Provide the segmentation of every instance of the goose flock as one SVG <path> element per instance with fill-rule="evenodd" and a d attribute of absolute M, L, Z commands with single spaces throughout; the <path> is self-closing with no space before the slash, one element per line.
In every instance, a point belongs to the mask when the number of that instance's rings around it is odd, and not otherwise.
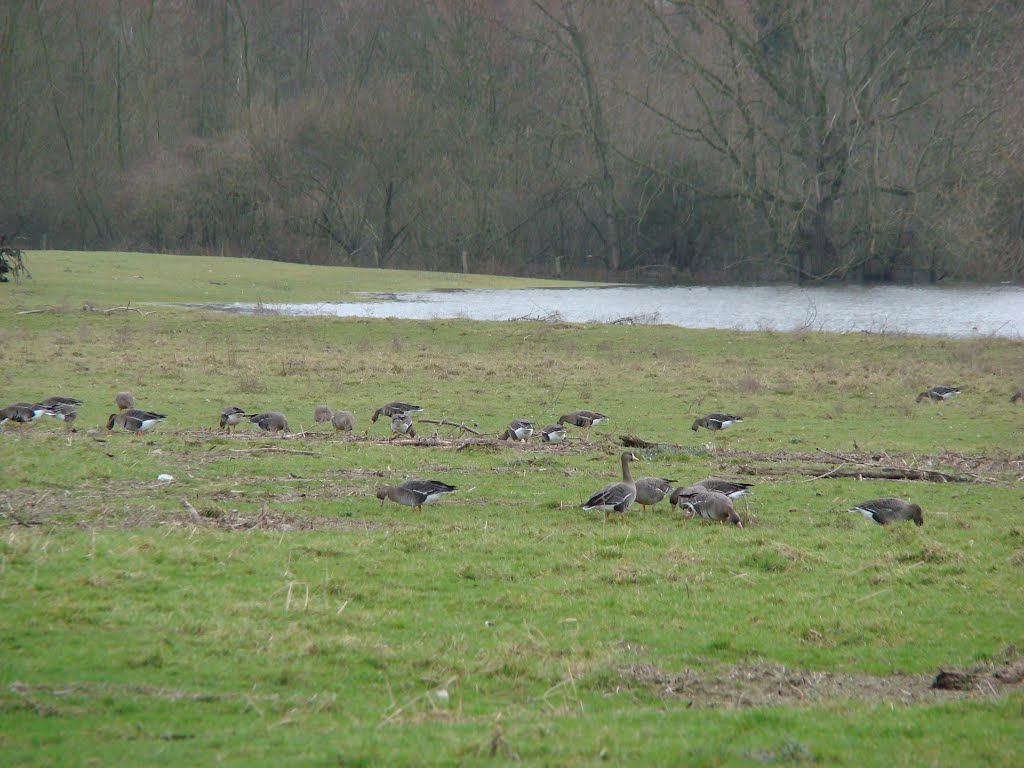
<path fill-rule="evenodd" d="M 622 480 L 604 485 L 581 505 L 583 511 L 604 511 L 606 521 L 616 512 L 624 524 L 628 509 L 636 502 L 645 512 L 668 497 L 671 509 L 706 522 L 728 523 L 743 529 L 743 522 L 733 505 L 733 499 L 748 493 L 752 484 L 709 478 L 687 485 L 676 486 L 676 480 L 658 477 L 633 479 L 630 466 L 638 457 L 628 450 L 620 455 Z M 511 420 L 497 439 L 526 442 L 536 434 L 544 443 L 560 443 L 567 440 L 566 424 L 585 430 L 609 420 L 606 415 L 593 410 L 578 410 L 560 416 L 556 423 L 537 430 L 532 422 L 522 419 Z M 83 401 L 73 397 L 52 396 L 35 403 L 24 401 L 14 403 L 0 410 L 0 427 L 10 422 L 27 426 L 45 417 L 57 419 L 73 430 L 78 407 Z M 423 506 L 457 490 L 455 486 L 436 480 L 414 478 L 397 485 L 387 485 L 375 489 L 381 504 L 386 500 L 421 511 Z M 921 506 L 896 498 L 886 497 L 862 502 L 849 508 L 882 526 L 909 520 L 918 526 L 924 525 Z M 130 391 L 121 391 L 113 398 L 118 411 L 109 415 L 106 424 L 108 431 L 117 427 L 137 435 L 148 431 L 168 417 L 164 414 L 136 408 L 135 397 Z M 229 434 L 245 420 L 268 432 L 283 435 L 290 430 L 284 413 L 269 411 L 250 414 L 235 405 L 220 410 L 219 428 Z M 422 406 L 394 400 L 376 409 L 369 420 L 374 424 L 382 416 L 389 420 L 391 439 L 401 436 L 414 438 L 416 434 L 411 415 L 423 410 Z M 352 433 L 356 416 L 350 411 L 333 409 L 325 404 L 314 407 L 313 419 L 316 424 L 330 424 L 336 432 Z M 738 415 L 713 412 L 697 418 L 692 425 L 693 432 L 703 428 L 713 431 L 725 429 L 744 420 Z M 962 392 L 958 387 L 937 385 L 917 395 L 916 402 L 928 401 L 939 404 Z M 1010 398 L 1011 403 L 1024 402 L 1024 392 L 1016 391 Z"/>

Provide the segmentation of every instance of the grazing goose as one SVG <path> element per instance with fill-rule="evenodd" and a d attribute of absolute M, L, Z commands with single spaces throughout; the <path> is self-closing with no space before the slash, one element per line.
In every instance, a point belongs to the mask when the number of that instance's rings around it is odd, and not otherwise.
<path fill-rule="evenodd" d="M 319 405 L 314 408 L 313 418 L 315 423 L 325 423 L 330 422 L 333 415 L 333 409 L 326 405 Z"/>
<path fill-rule="evenodd" d="M 740 416 L 715 412 L 706 415 L 695 420 L 692 425 L 692 430 L 696 431 L 701 427 L 714 431 L 724 429 L 729 427 L 733 424 L 744 419 Z"/>
<path fill-rule="evenodd" d="M 77 406 L 83 404 L 82 400 L 74 398 L 58 396 L 51 396 L 40 402 L 41 405 L 47 408 L 52 408 L 56 406 L 63 405 Z"/>
<path fill-rule="evenodd" d="M 135 404 L 134 395 L 129 391 L 123 391 L 117 393 L 115 397 L 115 404 L 120 411 L 133 408 Z"/>
<path fill-rule="evenodd" d="M 731 500 L 747 493 L 752 484 L 728 481 L 715 478 L 707 478 L 687 487 L 680 487 L 674 490 L 669 498 L 673 511 L 679 503 L 679 497 L 694 490 L 715 491 L 725 493 Z"/>
<path fill-rule="evenodd" d="M 35 422 L 44 415 L 53 415 L 52 411 L 39 404 L 35 404 L 24 402 L 19 402 L 8 406 L 0 410 L 0 423 L 5 423 L 8 421 L 24 424 Z"/>
<path fill-rule="evenodd" d="M 107 430 L 113 430 L 115 424 L 128 431 L 139 434 L 150 429 L 166 416 L 162 414 L 136 409 L 127 409 L 115 414 L 110 414 L 106 426 Z"/>
<path fill-rule="evenodd" d="M 541 437 L 543 442 L 554 443 L 560 443 L 565 441 L 566 437 L 566 431 L 564 427 L 558 424 L 545 426 L 540 432 Z"/>
<path fill-rule="evenodd" d="M 853 506 L 849 510 L 859 512 L 869 519 L 881 525 L 886 525 L 890 523 L 907 520 L 912 520 L 918 527 L 923 525 L 922 509 L 919 505 L 906 502 L 900 499 L 891 497 L 871 500 Z"/>
<path fill-rule="evenodd" d="M 916 402 L 919 403 L 926 399 L 930 399 L 934 403 L 939 403 L 953 396 L 961 393 L 960 388 L 941 385 L 937 385 L 924 392 L 921 392 L 916 398 Z"/>
<path fill-rule="evenodd" d="M 411 438 L 415 438 L 416 434 L 411 418 L 407 413 L 393 414 L 390 423 L 390 427 L 392 434 L 389 439 L 393 439 L 399 435 L 405 435 Z"/>
<path fill-rule="evenodd" d="M 561 416 L 558 420 L 558 425 L 562 425 L 567 423 L 582 428 L 588 428 L 606 421 L 608 417 L 598 412 L 587 410 L 578 410 Z"/>
<path fill-rule="evenodd" d="M 1010 397 L 1010 403 L 1014 403 L 1018 401 L 1024 402 L 1024 390 L 1018 390 Z"/>
<path fill-rule="evenodd" d="M 511 439 L 518 441 L 527 442 L 532 435 L 534 431 L 532 422 L 521 420 L 512 420 L 509 424 L 505 432 L 498 438 L 502 440 Z"/>
<path fill-rule="evenodd" d="M 623 477 L 622 481 L 608 484 L 588 499 L 581 507 L 585 512 L 594 509 L 604 510 L 606 522 L 613 510 L 619 513 L 624 524 L 626 511 L 636 498 L 637 489 L 630 472 L 629 463 L 637 458 L 632 452 L 624 452 L 621 456 L 622 473 Z"/>
<path fill-rule="evenodd" d="M 336 431 L 342 431 L 351 433 L 354 427 L 355 421 L 354 413 L 346 410 L 338 410 L 333 413 L 331 419 L 331 423 Z"/>
<path fill-rule="evenodd" d="M 376 495 L 382 506 L 386 498 L 396 503 L 410 507 L 421 512 L 423 505 L 432 503 L 445 494 L 456 491 L 458 487 L 434 480 L 410 479 L 397 486 L 383 486 L 376 489 Z"/>
<path fill-rule="evenodd" d="M 685 507 L 689 508 L 692 514 L 700 517 L 702 521 L 723 522 L 728 521 L 743 529 L 742 521 L 736 512 L 730 499 L 725 493 L 692 488 L 685 493 L 679 495 L 678 500 L 680 511 Z"/>
<path fill-rule="evenodd" d="M 648 511 L 646 506 L 654 506 L 666 497 L 671 491 L 675 481 L 663 478 L 653 477 L 642 477 L 635 482 L 636 492 L 635 501 L 642 506 L 644 512 Z"/>
<path fill-rule="evenodd" d="M 230 433 L 246 416 L 244 410 L 235 406 L 224 407 L 220 414 L 219 428 Z"/>
<path fill-rule="evenodd" d="M 266 412 L 248 416 L 249 421 L 258 425 L 262 430 L 272 432 L 285 432 L 289 431 L 289 427 L 287 419 L 284 415 L 278 412 Z"/>
<path fill-rule="evenodd" d="M 65 423 L 68 429 L 73 429 L 73 424 L 77 416 L 77 408 L 75 404 L 67 403 L 58 403 L 51 407 L 50 411 L 50 415 Z"/>
<path fill-rule="evenodd" d="M 423 410 L 423 408 L 419 406 L 397 401 L 394 401 L 378 408 L 371 417 L 371 422 L 376 422 L 379 416 L 392 417 L 396 415 L 406 414 Z"/>

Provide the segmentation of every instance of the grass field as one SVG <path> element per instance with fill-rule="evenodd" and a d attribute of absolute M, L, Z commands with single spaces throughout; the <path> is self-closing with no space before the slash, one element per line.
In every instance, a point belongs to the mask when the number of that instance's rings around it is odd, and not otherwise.
<path fill-rule="evenodd" d="M 61 394 L 83 398 L 74 435 L 55 422 L 3 427 L 0 442 L 0 753 L 9 765 L 454 765 L 1019 765 L 1024 757 L 1024 612 L 1024 405 L 1007 400 L 1024 382 L 1024 343 L 1002 339 L 955 340 L 887 335 L 691 331 L 670 327 L 236 316 L 140 302 L 333 300 L 346 291 L 518 284 L 510 279 L 309 267 L 230 259 L 31 251 L 32 281 L 0 286 L 1 404 Z M 624 434 L 646 441 L 633 471 L 688 483 L 712 474 L 756 483 L 737 505 L 746 528 L 699 525 L 660 505 L 646 515 L 633 508 L 623 525 L 577 509 L 592 492 L 618 476 Z M 579 407 L 600 410 L 611 420 L 561 446 L 493 441 L 513 417 L 546 424 Z M 386 421 L 368 422 L 374 408 L 396 398 L 424 406 L 420 417 L 465 422 L 485 435 L 420 422 L 418 439 L 388 442 Z M 436 477 L 460 488 L 421 513 L 373 498 L 375 487 L 408 477 Z M 285 412 L 293 430 L 286 437 L 216 431 L 218 412 L 225 405 Z M 882 494 L 914 500 L 924 508 L 925 524 L 882 527 L 844 509 Z M 117 390 L 169 418 L 142 437 L 102 429 Z M 317 403 L 353 410 L 358 422 L 350 438 L 312 427 Z M 741 413 L 744 422 L 722 433 L 691 432 L 692 419 L 714 409 Z M 938 382 L 960 386 L 964 394 L 941 406 L 914 403 L 915 394 Z M 962 691 L 930 688 L 939 670 L 962 673 Z M 932 481 L 877 479 L 883 471 L 931 470 Z M 130 304 L 151 313 L 93 311 Z"/>

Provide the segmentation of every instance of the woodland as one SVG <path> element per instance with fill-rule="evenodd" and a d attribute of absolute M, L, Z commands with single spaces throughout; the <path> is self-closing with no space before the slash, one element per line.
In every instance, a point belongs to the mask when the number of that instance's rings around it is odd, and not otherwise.
<path fill-rule="evenodd" d="M 303 263 L 644 282 L 1024 281 L 1024 6 L 1013 0 L 510 0 L 6 0 L 0 4 L 0 231 L 21 248 L 108 249 L 243 256 Z"/>

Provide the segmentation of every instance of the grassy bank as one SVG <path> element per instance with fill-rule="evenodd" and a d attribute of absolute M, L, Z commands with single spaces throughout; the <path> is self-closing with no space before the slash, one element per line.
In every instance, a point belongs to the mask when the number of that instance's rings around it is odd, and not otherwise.
<path fill-rule="evenodd" d="M 886 336 L 685 331 L 678 328 L 229 316 L 160 306 L 154 314 L 82 312 L 82 302 L 119 306 L 143 297 L 118 287 L 127 273 L 156 288 L 147 301 L 247 301 L 236 292 L 208 299 L 200 276 L 175 286 L 173 261 L 153 278 L 151 256 L 58 254 L 80 279 L 42 287 L 43 254 L 28 263 L 39 284 L 0 294 L 1 398 L 6 402 L 68 393 L 85 399 L 73 437 L 53 422 L 5 429 L 0 440 L 0 598 L 4 607 L 0 669 L 0 746 L 11 763 L 450 764 L 518 761 L 527 764 L 748 764 L 816 762 L 829 765 L 1018 764 L 1024 748 L 1019 726 L 1024 700 L 1012 677 L 1022 644 L 1024 408 L 1006 402 L 1024 373 L 1024 344 L 1001 339 L 949 340 Z M 705 527 L 659 508 L 616 525 L 578 511 L 581 500 L 617 475 L 621 435 L 648 441 L 634 472 L 688 482 L 712 474 L 755 482 L 754 494 L 736 503 L 747 528 Z M 612 420 L 562 447 L 489 441 L 512 417 L 551 423 L 562 413 L 585 406 L 606 412 Z M 312 300 L 325 274 L 317 267 L 209 260 L 209 267 L 261 275 L 254 291 L 265 300 Z M 468 423 L 484 437 L 421 422 L 419 440 L 388 443 L 385 423 L 369 424 L 372 409 L 394 398 L 424 405 L 423 417 Z M 373 498 L 375 486 L 411 476 L 437 477 L 460 489 L 421 514 Z M 286 413 L 293 432 L 284 438 L 216 432 L 218 410 L 231 404 Z M 913 499 L 925 509 L 925 525 L 883 528 L 842 510 L 881 494 Z M 169 418 L 141 438 L 101 429 L 120 388 Z M 357 414 L 356 433 L 349 439 L 311 428 L 313 405 L 322 402 Z M 693 417 L 718 408 L 743 414 L 745 422 L 723 433 L 691 432 Z M 916 393 L 937 382 L 962 386 L 964 394 L 941 407 L 913 403 Z M 940 471 L 949 482 L 877 480 L 881 467 Z M 939 668 L 972 674 L 965 691 L 929 689 Z M 367 273 L 362 290 L 395 289 L 414 276 L 388 272 L 386 286 Z"/>
<path fill-rule="evenodd" d="M 144 302 L 220 303 L 229 302 L 300 302 L 353 300 L 356 293 L 471 288 L 504 288 L 584 285 L 566 281 L 538 280 L 482 275 L 395 270 L 310 266 L 248 259 L 147 253 L 44 251 L 26 251 L 25 260 L 33 279 L 5 286 L 0 301 L 5 299 L 24 310 L 46 305 L 77 310 L 86 302 L 102 307 Z"/>

